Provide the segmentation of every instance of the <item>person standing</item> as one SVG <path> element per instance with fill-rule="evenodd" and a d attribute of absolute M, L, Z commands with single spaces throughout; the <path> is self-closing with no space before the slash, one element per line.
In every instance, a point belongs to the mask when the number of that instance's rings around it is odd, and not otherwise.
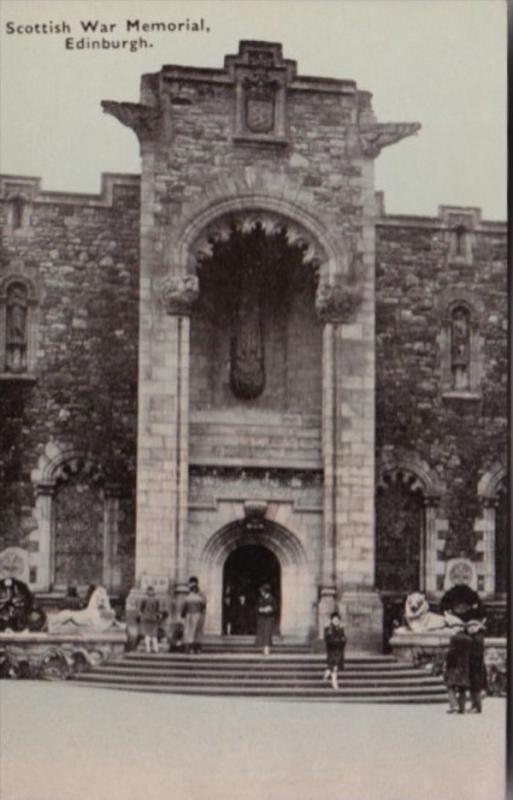
<path fill-rule="evenodd" d="M 324 632 L 324 639 L 326 647 L 327 661 L 327 668 L 324 676 L 324 680 L 331 680 L 332 686 L 334 690 L 338 690 L 338 674 L 344 667 L 344 662 L 346 639 L 340 616 L 337 612 L 333 612 L 330 618 L 330 624 L 325 627 Z"/>
<path fill-rule="evenodd" d="M 153 652 L 158 653 L 159 649 L 158 644 L 158 627 L 160 619 L 160 605 L 158 597 L 156 597 L 153 586 L 149 586 L 143 599 L 140 605 L 140 615 L 141 633 L 144 638 L 145 648 L 147 653 Z"/>
<path fill-rule="evenodd" d="M 194 576 L 189 579 L 188 586 L 188 590 L 182 610 L 181 614 L 184 619 L 184 640 L 186 653 L 197 653 L 201 652 L 201 648 L 204 620 L 206 608 L 206 599 L 203 593 L 200 591 L 198 579 Z"/>
<path fill-rule="evenodd" d="M 471 706 L 470 711 L 474 713 L 482 713 L 482 697 L 487 688 L 487 676 L 484 655 L 485 645 L 484 638 L 484 623 L 479 620 L 472 620 L 467 623 L 466 627 L 471 639 L 471 643 L 469 657 L 469 677 Z"/>
<path fill-rule="evenodd" d="M 471 644 L 471 638 L 467 631 L 462 627 L 457 629 L 455 634 L 451 638 L 445 664 L 445 680 L 448 692 L 449 706 L 447 713 L 459 713 L 463 714 L 465 710 L 466 693 L 470 686 L 469 663 Z"/>
<path fill-rule="evenodd" d="M 274 629 L 276 612 L 276 602 L 272 595 L 269 584 L 265 584 L 260 588 L 259 597 L 257 603 L 257 624 L 255 644 L 263 648 L 263 652 L 264 656 L 269 656 Z"/>

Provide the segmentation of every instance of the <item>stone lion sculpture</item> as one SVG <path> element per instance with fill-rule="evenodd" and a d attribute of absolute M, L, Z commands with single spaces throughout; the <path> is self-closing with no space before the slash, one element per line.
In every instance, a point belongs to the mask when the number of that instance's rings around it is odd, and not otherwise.
<path fill-rule="evenodd" d="M 422 633 L 446 629 L 453 627 L 461 626 L 464 624 L 460 618 L 448 612 L 442 615 L 430 611 L 428 602 L 424 594 L 420 592 L 415 592 L 408 595 L 406 599 L 404 613 L 405 624 L 397 629 L 398 633 L 412 632 L 417 633 Z"/>
<path fill-rule="evenodd" d="M 48 632 L 53 633 L 57 632 L 68 633 L 78 632 L 83 633 L 102 633 L 116 629 L 125 630 L 125 625 L 115 620 L 115 613 L 111 606 L 106 589 L 100 586 L 95 589 L 90 598 L 87 608 L 79 610 L 64 609 L 54 614 L 48 616 Z"/>

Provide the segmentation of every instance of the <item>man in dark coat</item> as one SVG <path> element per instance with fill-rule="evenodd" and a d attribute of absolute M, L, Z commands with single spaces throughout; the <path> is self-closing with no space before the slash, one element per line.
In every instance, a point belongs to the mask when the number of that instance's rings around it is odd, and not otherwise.
<path fill-rule="evenodd" d="M 275 619 L 277 607 L 276 602 L 271 593 L 271 588 L 269 584 L 265 584 L 260 588 L 259 598 L 257 604 L 257 627 L 255 643 L 258 646 L 263 647 L 263 652 L 264 656 L 268 656 L 270 652 L 275 624 Z"/>
<path fill-rule="evenodd" d="M 448 692 L 449 706 L 448 713 L 465 713 L 465 707 L 466 693 L 470 686 L 469 664 L 471 644 L 471 637 L 464 627 L 457 629 L 455 634 L 451 638 L 447 655 L 445 669 L 445 680 Z"/>
<path fill-rule="evenodd" d="M 482 713 L 482 696 L 487 688 L 487 677 L 484 656 L 485 645 L 484 642 L 484 623 L 479 620 L 472 620 L 466 624 L 466 629 L 470 635 L 471 643 L 469 658 L 469 676 L 471 707 L 471 711 L 475 713 Z"/>
<path fill-rule="evenodd" d="M 327 660 L 327 668 L 324 677 L 325 680 L 329 680 L 330 676 L 333 689 L 338 690 L 338 671 L 344 669 L 344 660 L 346 639 L 344 629 L 341 623 L 341 619 L 338 613 L 334 611 L 330 618 L 330 624 L 325 627 L 324 632 L 324 638 L 326 646 Z"/>

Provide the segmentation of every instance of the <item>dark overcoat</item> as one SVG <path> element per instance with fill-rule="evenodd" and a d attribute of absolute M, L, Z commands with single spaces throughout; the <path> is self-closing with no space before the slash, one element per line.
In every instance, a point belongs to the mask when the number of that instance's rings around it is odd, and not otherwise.
<path fill-rule="evenodd" d="M 328 667 L 336 667 L 340 669 L 344 668 L 344 660 L 346 640 L 344 628 L 341 626 L 336 626 L 331 623 L 324 628 L 324 638 L 326 646 Z"/>
<path fill-rule="evenodd" d="M 445 679 L 447 687 L 455 687 L 470 688 L 470 673 L 469 669 L 471 642 L 471 636 L 465 631 L 459 631 L 453 635 L 450 642 L 446 660 L 445 673 Z"/>
<path fill-rule="evenodd" d="M 257 608 L 257 629 L 255 642 L 257 646 L 271 646 L 275 623 L 275 618 L 277 607 L 276 602 L 271 595 L 261 595 L 258 601 Z"/>
<path fill-rule="evenodd" d="M 485 691 L 487 688 L 487 676 L 484 658 L 485 644 L 485 640 L 484 633 L 480 631 L 471 635 L 471 642 L 469 658 L 469 671 L 470 689 L 474 692 Z"/>

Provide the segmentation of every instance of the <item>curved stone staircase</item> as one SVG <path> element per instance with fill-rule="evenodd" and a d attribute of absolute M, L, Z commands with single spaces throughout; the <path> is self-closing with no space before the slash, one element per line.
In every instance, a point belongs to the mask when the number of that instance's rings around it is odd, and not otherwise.
<path fill-rule="evenodd" d="M 339 674 L 339 691 L 334 691 L 330 684 L 324 681 L 325 656 L 311 653 L 306 647 L 280 645 L 275 648 L 270 656 L 265 657 L 251 646 L 242 644 L 229 646 L 207 645 L 199 656 L 174 653 L 147 654 L 138 652 L 128 653 L 121 658 L 89 671 L 74 676 L 73 682 L 84 686 L 143 692 L 240 697 L 283 698 L 298 700 L 380 703 L 431 703 L 446 702 L 446 693 L 442 679 L 423 670 L 399 663 L 391 656 L 348 653 L 344 671 Z"/>

